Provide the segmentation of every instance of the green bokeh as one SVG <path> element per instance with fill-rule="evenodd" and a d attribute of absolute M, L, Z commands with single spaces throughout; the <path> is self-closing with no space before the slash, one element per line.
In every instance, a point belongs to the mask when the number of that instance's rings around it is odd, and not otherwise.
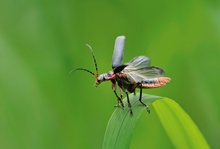
<path fill-rule="evenodd" d="M 192 117 L 212 148 L 220 147 L 220 112 L 219 108 L 220 102 L 219 86 L 220 66 L 220 5 L 218 1 L 176 1 L 172 0 L 166 1 L 147 1 L 143 0 L 133 1 L 118 0 L 108 1 L 97 1 L 67 0 L 62 1 L 24 0 L 9 0 L 0 2 L 0 135 L 0 149 L 46 149 L 51 148 L 55 149 L 86 148 L 101 148 L 106 125 L 116 103 L 116 99 L 112 91 L 110 82 L 103 83 L 97 88 L 93 87 L 95 77 L 83 72 L 76 72 L 70 75 L 69 71 L 78 67 L 83 67 L 94 71 L 94 66 L 90 51 L 84 44 L 89 44 L 93 47 L 97 60 L 100 74 L 111 70 L 111 59 L 115 38 L 119 35 L 126 35 L 126 41 L 124 62 L 128 61 L 135 56 L 146 55 L 152 59 L 152 64 L 164 68 L 167 76 L 172 78 L 171 83 L 165 87 L 152 90 L 144 90 L 145 93 L 168 97 L 175 100 Z M 132 142 L 130 148 L 173 148 L 171 142 L 163 129 L 153 108 L 151 114 L 143 114 L 135 129 Z"/>

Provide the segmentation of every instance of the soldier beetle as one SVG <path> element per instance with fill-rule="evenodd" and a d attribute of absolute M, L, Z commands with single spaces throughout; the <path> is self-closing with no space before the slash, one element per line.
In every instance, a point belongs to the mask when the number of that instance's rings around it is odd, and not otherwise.
<path fill-rule="evenodd" d="M 84 68 L 78 68 L 71 71 L 72 72 L 76 71 L 77 70 L 82 70 L 87 72 L 91 74 L 95 77 L 95 85 L 96 87 L 100 84 L 105 81 L 111 81 L 112 83 L 112 88 L 114 93 L 118 100 L 118 104 L 115 106 L 119 106 L 121 104 L 122 108 L 124 105 L 122 99 L 122 92 L 126 92 L 125 93 L 127 97 L 128 107 L 131 115 L 133 114 L 132 109 L 132 107 L 129 99 L 128 92 L 133 93 L 135 93 L 135 89 L 138 88 L 140 89 L 140 93 L 139 100 L 146 108 L 148 112 L 149 113 L 150 113 L 150 109 L 149 109 L 148 105 L 143 102 L 142 101 L 142 89 L 156 88 L 164 86 L 172 80 L 168 77 L 164 77 L 164 70 L 160 68 L 154 66 L 150 66 L 150 62 L 151 62 L 150 58 L 149 58 L 145 56 L 139 56 L 135 57 L 129 62 L 122 64 L 123 57 L 124 51 L 125 36 L 118 36 L 116 39 L 114 49 L 112 60 L 112 66 L 113 70 L 112 70 L 107 73 L 103 73 L 105 74 L 98 75 L 98 68 L 95 56 L 91 46 L 87 45 L 91 51 L 95 66 L 96 72 L 96 73 Z M 120 97 L 117 93 L 116 90 L 117 84 L 120 88 Z"/>

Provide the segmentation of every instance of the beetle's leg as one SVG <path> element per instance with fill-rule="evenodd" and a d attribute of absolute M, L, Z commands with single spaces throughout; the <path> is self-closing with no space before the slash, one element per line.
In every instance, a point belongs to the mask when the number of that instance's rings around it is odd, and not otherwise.
<path fill-rule="evenodd" d="M 140 87 L 140 95 L 139 100 L 146 108 L 148 113 L 150 113 L 150 110 L 148 105 L 143 102 L 142 101 L 142 84 Z"/>
<path fill-rule="evenodd" d="M 123 98 L 122 94 L 123 90 L 120 86 L 120 91 L 119 89 L 121 100 Z"/>
<path fill-rule="evenodd" d="M 134 88 L 133 94 L 136 95 L 136 92 Z"/>
<path fill-rule="evenodd" d="M 122 106 L 122 108 L 124 108 L 124 104 L 123 104 L 121 91 L 120 90 L 121 98 L 120 98 L 116 92 L 116 88 L 117 86 L 115 81 L 113 79 L 112 82 L 112 88 L 114 93 L 118 100 L 118 104 L 114 106 L 117 107 L 121 104 Z"/>
<path fill-rule="evenodd" d="M 133 115 L 132 108 L 129 98 L 128 93 L 129 92 L 125 91 L 127 98 L 128 106 L 130 113 L 131 117 Z"/>

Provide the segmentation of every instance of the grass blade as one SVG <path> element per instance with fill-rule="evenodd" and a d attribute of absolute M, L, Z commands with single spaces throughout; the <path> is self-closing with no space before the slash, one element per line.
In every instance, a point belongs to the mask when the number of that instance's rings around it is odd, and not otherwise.
<path fill-rule="evenodd" d="M 149 105 L 155 101 L 160 100 L 159 102 L 155 102 L 153 105 L 158 115 L 160 120 L 168 135 L 172 142 L 176 148 L 209 148 L 207 143 L 197 127 L 187 114 L 182 110 L 180 106 L 171 99 L 165 98 L 158 96 L 143 94 L 142 99 L 145 103 Z M 129 95 L 132 107 L 134 113 L 131 117 L 127 106 L 126 97 L 124 100 L 125 108 L 123 111 L 120 106 L 120 108 L 116 108 L 111 117 L 108 123 L 105 134 L 103 144 L 103 149 L 125 149 L 129 148 L 131 141 L 133 130 L 138 119 L 144 110 L 147 115 L 147 111 L 139 101 L 138 102 L 139 95 L 134 96 L 133 94 Z"/>
<path fill-rule="evenodd" d="M 130 116 L 130 113 L 127 107 L 126 97 L 124 100 L 125 108 L 123 111 L 121 107 L 116 108 L 111 117 L 108 123 L 105 134 L 103 145 L 103 149 L 112 149 L 116 148 L 125 149 L 129 148 L 131 140 L 133 130 L 138 119 L 143 111 L 147 112 L 146 108 L 138 101 L 139 95 L 140 94 L 135 95 L 131 94 L 129 96 L 131 104 L 132 104 L 132 109 L 134 113 L 133 116 Z M 155 100 L 162 99 L 162 97 L 144 94 L 142 96 L 143 101 L 148 105 L 155 101 Z"/>
<path fill-rule="evenodd" d="M 164 128 L 172 142 L 175 147 L 176 148 L 183 149 L 181 148 L 188 149 L 196 148 L 201 149 L 206 149 L 210 148 L 206 141 L 202 135 L 198 128 L 195 124 L 191 119 L 177 103 L 167 98 L 165 98 L 159 102 L 155 102 L 154 105 L 153 105 Z"/>

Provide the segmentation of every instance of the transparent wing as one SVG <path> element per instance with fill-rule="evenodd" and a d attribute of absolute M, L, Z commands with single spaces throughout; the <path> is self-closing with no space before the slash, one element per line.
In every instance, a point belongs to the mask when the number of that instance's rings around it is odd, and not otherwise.
<path fill-rule="evenodd" d="M 160 68 L 152 66 L 153 67 L 148 67 L 140 69 L 139 69 L 132 71 L 127 71 L 127 77 L 129 81 L 138 83 L 141 82 L 146 81 L 146 80 L 160 77 L 164 76 L 164 70 Z"/>
<path fill-rule="evenodd" d="M 112 67 L 113 69 L 121 65 L 122 63 L 123 56 L 124 54 L 124 50 L 125 36 L 118 36 L 115 41 L 114 52 L 113 51 L 112 62 Z"/>
<path fill-rule="evenodd" d="M 129 62 L 124 65 L 128 65 L 129 66 L 125 67 L 126 71 L 133 71 L 139 69 L 145 68 L 150 66 L 151 61 L 150 58 L 149 58 L 145 56 L 138 56 L 134 58 Z"/>
<path fill-rule="evenodd" d="M 128 63 L 127 64 L 128 66 L 124 68 L 123 73 L 124 71 L 127 75 L 127 79 L 132 82 L 140 82 L 144 81 L 148 79 L 156 78 L 164 76 L 164 70 L 160 68 L 154 66 L 150 66 L 150 59 L 147 57 L 143 56 L 139 56 L 134 58 Z"/>

